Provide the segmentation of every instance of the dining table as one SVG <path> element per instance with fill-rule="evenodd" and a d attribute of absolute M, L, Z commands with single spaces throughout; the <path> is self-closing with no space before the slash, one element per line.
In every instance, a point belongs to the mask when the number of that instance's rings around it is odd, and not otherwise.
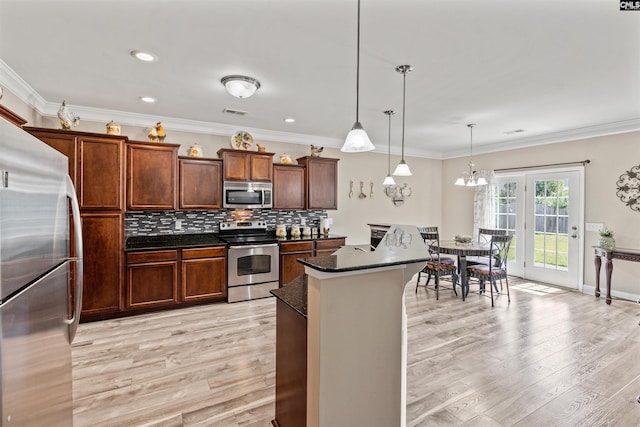
<path fill-rule="evenodd" d="M 461 288 L 462 288 L 462 299 L 465 300 L 469 290 L 469 281 L 467 273 L 467 257 L 472 256 L 489 256 L 497 252 L 496 248 L 492 248 L 490 243 L 480 243 L 476 241 L 465 243 L 459 242 L 455 240 L 445 240 L 437 242 L 432 242 L 429 246 L 432 251 L 436 251 L 442 254 L 456 255 Z"/>

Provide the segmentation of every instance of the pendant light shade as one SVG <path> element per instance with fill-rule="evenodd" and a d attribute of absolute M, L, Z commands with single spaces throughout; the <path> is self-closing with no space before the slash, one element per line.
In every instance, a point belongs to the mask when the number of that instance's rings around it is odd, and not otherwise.
<path fill-rule="evenodd" d="M 385 186 L 389 186 L 394 185 L 396 184 L 390 172 L 390 154 L 391 132 L 391 116 L 396 113 L 392 110 L 387 110 L 383 112 L 385 113 L 384 114 L 388 115 L 389 127 L 388 125 L 389 130 L 388 147 L 388 172 L 386 177 L 383 182 L 384 187 Z"/>
<path fill-rule="evenodd" d="M 470 187 L 486 185 L 488 184 L 485 178 L 477 174 L 473 169 L 475 165 L 473 162 L 472 153 L 473 131 L 474 124 L 468 124 L 470 131 L 470 155 L 468 163 L 468 172 L 463 172 L 463 174 L 456 180 L 454 184 L 460 186 L 466 186 Z"/>
<path fill-rule="evenodd" d="M 414 69 L 409 65 L 401 65 L 396 67 L 396 71 L 403 74 L 403 113 L 402 136 L 402 155 L 400 163 L 397 166 L 393 173 L 394 176 L 411 176 L 412 174 L 409 168 L 404 159 L 404 150 L 405 128 L 406 95 L 406 74 Z"/>
<path fill-rule="evenodd" d="M 374 150 L 375 146 L 371 142 L 365 130 L 359 121 L 359 79 L 360 57 L 360 0 L 358 0 L 357 15 L 357 55 L 356 100 L 356 120 L 343 145 L 340 151 L 347 152 L 361 152 Z"/>

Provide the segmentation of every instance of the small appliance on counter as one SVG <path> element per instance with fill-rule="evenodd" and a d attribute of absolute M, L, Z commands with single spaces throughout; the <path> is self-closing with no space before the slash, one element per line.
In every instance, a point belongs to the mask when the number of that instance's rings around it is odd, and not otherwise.
<path fill-rule="evenodd" d="M 255 221 L 220 222 L 219 227 L 219 236 L 221 240 L 228 244 L 227 263 L 227 301 L 230 303 L 268 297 L 271 297 L 270 291 L 279 287 L 279 249 L 276 234 L 267 229 L 267 223 L 263 221 Z"/>

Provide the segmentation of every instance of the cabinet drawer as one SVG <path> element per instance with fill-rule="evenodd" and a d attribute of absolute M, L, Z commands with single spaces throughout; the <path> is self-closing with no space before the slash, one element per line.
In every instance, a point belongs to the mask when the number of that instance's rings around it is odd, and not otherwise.
<path fill-rule="evenodd" d="M 313 241 L 302 241 L 300 242 L 284 242 L 280 244 L 280 252 L 289 252 L 306 251 L 313 250 Z"/>
<path fill-rule="evenodd" d="M 177 260 L 177 250 L 167 250 L 163 251 L 157 251 L 137 252 L 127 253 L 127 263 L 130 264 L 150 262 L 161 261 L 173 261 Z"/>
<path fill-rule="evenodd" d="M 316 249 L 337 249 L 345 245 L 345 239 L 332 239 L 328 240 L 317 240 L 315 241 L 316 247 Z"/>
<path fill-rule="evenodd" d="M 215 257 L 225 257 L 226 248 L 223 246 L 219 247 L 211 248 L 204 248 L 182 249 L 182 259 L 212 258 Z"/>

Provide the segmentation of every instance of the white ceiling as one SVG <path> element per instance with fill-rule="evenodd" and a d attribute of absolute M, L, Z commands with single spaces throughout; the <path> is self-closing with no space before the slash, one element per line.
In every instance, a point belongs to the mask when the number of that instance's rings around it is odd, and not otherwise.
<path fill-rule="evenodd" d="M 152 124 L 161 118 L 169 135 L 172 129 L 231 135 L 236 130 L 248 130 L 261 139 L 339 146 L 355 120 L 356 46 L 357 0 L 0 0 L 0 83 L 48 115 L 54 115 L 63 99 L 84 119 Z M 361 0 L 361 52 L 360 119 L 379 152 L 387 151 L 388 135 L 386 108 L 398 111 L 392 120 L 392 151 L 399 154 L 401 137 L 402 75 L 393 70 L 399 64 L 411 64 L 415 70 L 407 76 L 405 154 L 444 158 L 469 154 L 469 123 L 474 123 L 474 153 L 640 129 L 640 12 L 620 11 L 617 0 Z M 236 99 L 227 94 L 219 79 L 228 74 L 244 74 L 257 78 L 263 86 L 249 99 Z M 135 49 L 151 51 L 160 57 L 156 63 L 140 63 L 128 54 Z M 222 113 L 223 108 L 246 110 L 250 114 L 240 117 Z M 159 98 L 155 105 L 144 104 L 137 99 L 145 94 Z M 293 125 L 282 122 L 284 117 L 295 117 Z M 527 132 L 510 135 L 505 132 L 517 129 Z"/>

